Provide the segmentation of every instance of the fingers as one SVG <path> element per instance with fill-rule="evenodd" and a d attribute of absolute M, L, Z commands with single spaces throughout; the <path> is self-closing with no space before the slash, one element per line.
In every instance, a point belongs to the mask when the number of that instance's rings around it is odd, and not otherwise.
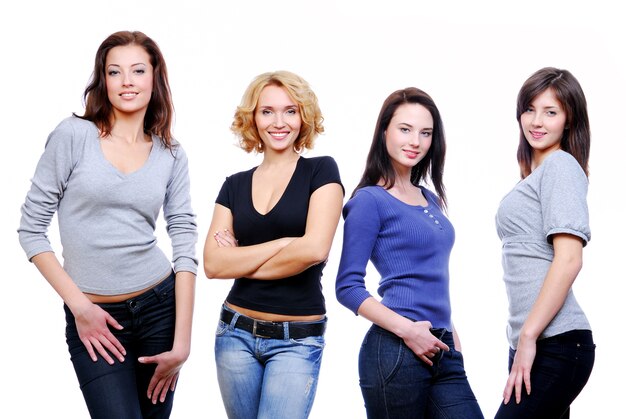
<path fill-rule="evenodd" d="M 219 247 L 234 247 L 238 246 L 238 240 L 234 236 L 229 230 L 226 229 L 222 231 L 218 231 L 214 233 L 214 238 Z"/>

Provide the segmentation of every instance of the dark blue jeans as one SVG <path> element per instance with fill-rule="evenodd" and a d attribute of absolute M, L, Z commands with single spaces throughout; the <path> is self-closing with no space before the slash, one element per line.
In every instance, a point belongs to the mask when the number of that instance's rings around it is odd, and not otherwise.
<path fill-rule="evenodd" d="M 74 368 L 91 417 L 106 419 L 114 418 L 121 419 L 169 418 L 173 402 L 173 393 L 169 391 L 164 403 L 153 404 L 147 396 L 147 388 L 156 366 L 152 364 L 141 364 L 136 360 L 141 356 L 149 356 L 172 350 L 175 322 L 174 273 L 152 289 L 136 297 L 123 302 L 98 305 L 111 314 L 125 329 L 121 330 L 110 329 L 127 351 L 124 362 L 119 362 L 116 358 L 114 364 L 110 365 L 99 356 L 96 362 L 92 361 L 85 347 L 79 338 L 74 317 L 68 307 L 64 306 L 66 314 L 66 339 Z"/>
<path fill-rule="evenodd" d="M 559 335 L 543 339 L 537 341 L 537 349 L 535 358 L 531 371 L 531 393 L 529 397 L 523 387 L 520 405 L 516 403 L 514 395 L 507 405 L 501 404 L 495 418 L 500 419 L 526 418 L 541 419 L 569 419 L 569 406 L 581 391 L 587 382 L 592 370 L 595 358 L 595 347 L 591 330 L 573 330 Z M 516 350 L 510 349 L 509 356 L 509 372 L 512 366 Z"/>
<path fill-rule="evenodd" d="M 454 349 L 452 332 L 445 332 L 440 339 L 450 347 L 450 352 L 440 352 L 441 355 L 433 359 L 434 365 L 430 367 L 422 361 L 404 344 L 403 340 L 392 333 L 373 324 L 364 338 L 359 357 L 359 367 L 360 383 L 368 419 L 397 419 L 420 418 L 447 419 L 465 419 L 484 418 L 466 376 L 462 354 Z"/>

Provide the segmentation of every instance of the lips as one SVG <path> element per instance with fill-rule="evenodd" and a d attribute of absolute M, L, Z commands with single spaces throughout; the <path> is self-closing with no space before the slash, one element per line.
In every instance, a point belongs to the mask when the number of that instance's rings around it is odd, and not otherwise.
<path fill-rule="evenodd" d="M 139 94 L 136 92 L 123 92 L 119 95 L 123 98 L 133 98 L 137 96 Z"/>
<path fill-rule="evenodd" d="M 419 153 L 418 151 L 407 150 L 403 150 L 403 151 L 408 158 L 414 159 L 418 157 Z"/>
<path fill-rule="evenodd" d="M 533 138 L 534 139 L 538 140 L 542 138 L 546 135 L 546 133 L 535 131 L 529 131 L 531 135 Z"/>
<path fill-rule="evenodd" d="M 281 131 L 277 132 L 268 132 L 271 137 L 276 140 L 283 140 L 288 136 L 289 132 L 287 131 Z"/>

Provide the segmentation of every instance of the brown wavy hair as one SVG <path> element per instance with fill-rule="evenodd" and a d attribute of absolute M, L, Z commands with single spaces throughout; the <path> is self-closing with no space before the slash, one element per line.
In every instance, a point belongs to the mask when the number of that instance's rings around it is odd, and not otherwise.
<path fill-rule="evenodd" d="M 121 31 L 112 34 L 105 39 L 97 50 L 94 67 L 90 82 L 86 88 L 83 96 L 85 104 L 85 114 L 77 117 L 94 122 L 103 136 L 110 135 L 113 123 L 113 109 L 107 95 L 105 66 L 107 55 L 112 48 L 119 46 L 135 45 L 140 46 L 148 53 L 153 70 L 153 85 L 151 97 L 144 120 L 144 132 L 158 136 L 165 147 L 172 150 L 172 123 L 174 112 L 165 61 L 158 45 L 149 37 L 140 31 Z"/>
<path fill-rule="evenodd" d="M 284 88 L 292 100 L 297 104 L 302 120 L 302 124 L 299 135 L 294 144 L 294 149 L 299 152 L 305 149 L 312 149 L 317 135 L 324 132 L 322 115 L 318 103 L 318 99 L 308 83 L 301 77 L 288 71 L 276 71 L 264 73 L 256 77 L 250 84 L 242 97 L 241 104 L 237 107 L 231 127 L 232 132 L 238 137 L 240 147 L 247 152 L 255 151 L 259 153 L 263 153 L 263 144 L 259 135 L 254 116 L 262 90 L 267 86 L 276 86 Z"/>
<path fill-rule="evenodd" d="M 560 143 L 560 148 L 573 156 L 578 162 L 588 177 L 588 166 L 591 138 L 586 99 L 582 88 L 577 80 L 569 71 L 552 67 L 546 67 L 537 71 L 527 79 L 518 93 L 516 115 L 520 130 L 519 144 L 517 154 L 517 158 L 520 168 L 520 173 L 522 180 L 531 173 L 532 157 L 532 148 L 526 139 L 521 124 L 521 116 L 528 108 L 534 98 L 548 89 L 552 90 L 566 113 L 566 119 L 565 128 Z"/>

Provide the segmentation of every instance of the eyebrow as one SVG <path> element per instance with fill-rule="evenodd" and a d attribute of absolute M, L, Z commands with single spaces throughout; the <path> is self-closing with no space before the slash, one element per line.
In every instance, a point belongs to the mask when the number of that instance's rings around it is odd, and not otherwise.
<path fill-rule="evenodd" d="M 400 122 L 397 124 L 406 126 L 412 128 L 414 128 L 415 127 L 411 124 L 406 122 Z M 428 128 L 423 128 L 420 130 L 425 131 L 432 131 L 433 129 L 433 127 L 426 127 Z"/>
<path fill-rule="evenodd" d="M 138 63 L 131 64 L 131 68 L 132 67 L 140 65 L 147 65 L 146 63 L 140 62 Z M 111 63 L 106 66 L 108 67 L 113 66 L 120 67 L 120 65 L 119 64 Z"/>

